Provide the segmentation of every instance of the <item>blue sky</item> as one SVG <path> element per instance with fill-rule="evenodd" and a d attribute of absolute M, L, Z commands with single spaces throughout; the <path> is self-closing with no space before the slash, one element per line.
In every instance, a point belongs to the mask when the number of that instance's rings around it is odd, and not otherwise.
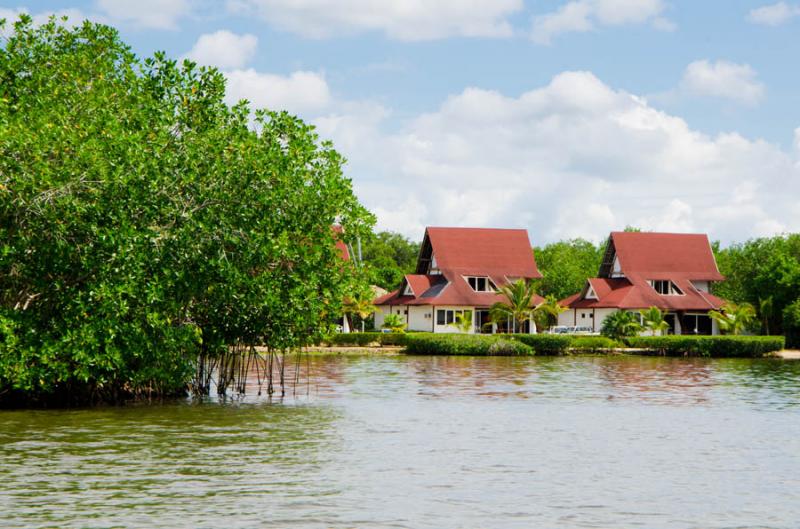
<path fill-rule="evenodd" d="M 600 241 L 609 231 L 629 224 L 662 231 L 705 231 L 717 240 L 730 241 L 800 229 L 800 89 L 800 2 L 623 0 L 443 0 L 426 2 L 419 0 L 237 0 L 217 1 L 170 0 L 8 1 L 0 1 L 0 16 L 12 16 L 23 10 L 37 16 L 58 12 L 113 24 L 141 57 L 158 50 L 218 66 L 228 75 L 231 101 L 244 96 L 258 106 L 285 108 L 316 124 L 321 136 L 331 139 L 350 161 L 346 169 L 362 201 L 378 215 L 379 226 L 419 238 L 424 225 L 466 225 L 528 228 L 535 243 L 576 236 Z"/>

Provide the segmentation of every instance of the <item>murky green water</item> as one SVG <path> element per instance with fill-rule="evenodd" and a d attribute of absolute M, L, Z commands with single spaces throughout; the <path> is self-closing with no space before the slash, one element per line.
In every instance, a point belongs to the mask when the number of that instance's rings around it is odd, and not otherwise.
<path fill-rule="evenodd" d="M 711 361 L 635 358 L 539 358 L 314 357 L 310 375 L 282 404 L 252 397 L 240 402 L 181 403 L 94 410 L 0 412 L 0 528 L 68 527 L 207 528 L 266 527 L 495 527 L 684 528 L 800 527 L 800 362 L 728 360 Z"/>

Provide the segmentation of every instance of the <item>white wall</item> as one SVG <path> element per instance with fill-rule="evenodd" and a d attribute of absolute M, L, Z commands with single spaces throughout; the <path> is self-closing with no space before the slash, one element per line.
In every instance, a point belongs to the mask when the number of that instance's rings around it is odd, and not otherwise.
<path fill-rule="evenodd" d="M 408 325 L 407 330 L 416 331 L 431 332 L 435 316 L 432 316 L 432 307 L 428 306 L 409 306 L 408 321 Z"/>
<path fill-rule="evenodd" d="M 385 320 L 385 317 L 389 312 L 392 306 L 378 305 L 374 314 L 374 330 L 380 330 Z"/>
<path fill-rule="evenodd" d="M 559 315 L 558 321 L 558 325 L 563 326 L 575 326 L 588 327 L 592 328 L 594 332 L 599 332 L 602 326 L 603 320 L 609 315 L 616 311 L 616 309 L 610 308 L 599 308 L 597 309 L 569 309 Z"/>

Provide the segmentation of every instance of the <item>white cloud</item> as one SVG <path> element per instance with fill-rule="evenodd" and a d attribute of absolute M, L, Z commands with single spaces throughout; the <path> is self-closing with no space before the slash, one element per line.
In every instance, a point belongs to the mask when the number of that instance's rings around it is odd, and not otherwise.
<path fill-rule="evenodd" d="M 527 227 L 534 243 L 579 236 L 601 241 L 610 230 L 632 225 L 651 230 L 702 231 L 726 241 L 800 228 L 800 207 L 794 197 L 800 196 L 800 153 L 731 132 L 711 137 L 692 129 L 684 120 L 651 107 L 643 98 L 610 87 L 588 72 L 564 72 L 545 85 L 512 98 L 496 91 L 470 88 L 447 98 L 434 111 L 415 117 L 397 129 L 389 130 L 387 110 L 379 105 L 335 106 L 336 110 L 314 120 L 322 136 L 333 139 L 336 146 L 350 161 L 347 169 L 363 202 L 378 215 L 379 225 L 419 239 L 423 225 Z"/>
<path fill-rule="evenodd" d="M 753 23 L 762 25 L 773 26 L 777 26 L 786 22 L 795 17 L 800 16 L 800 6 L 788 4 L 782 1 L 774 4 L 767 5 L 751 10 L 748 15 L 748 20 Z"/>
<path fill-rule="evenodd" d="M 336 35 L 375 31 L 400 40 L 427 40 L 454 36 L 477 37 L 505 37 L 514 33 L 507 17 L 523 9 L 523 0 L 438 0 L 430 2 L 418 0 L 228 0 L 228 10 L 238 13 L 256 14 L 278 28 L 313 38 L 320 38 Z"/>
<path fill-rule="evenodd" d="M 77 9 L 72 8 L 56 10 L 50 10 L 34 13 L 30 13 L 28 9 L 23 7 L 16 8 L 0 8 L 0 19 L 7 19 L 7 27 L 16 22 L 21 14 L 27 14 L 32 17 L 34 25 L 42 25 L 49 21 L 51 16 L 55 16 L 60 24 L 63 17 L 67 17 L 66 25 L 73 27 L 82 24 L 84 20 L 88 19 L 97 22 L 106 23 L 105 19 L 97 15 L 88 15 Z"/>
<path fill-rule="evenodd" d="M 96 6 L 109 18 L 116 22 L 126 23 L 140 28 L 177 30 L 177 23 L 179 19 L 189 14 L 192 6 L 188 0 L 96 0 Z"/>
<path fill-rule="evenodd" d="M 749 104 L 754 104 L 761 100 L 765 92 L 765 86 L 757 80 L 757 73 L 747 64 L 739 64 L 722 60 L 711 63 L 706 60 L 699 60 L 689 64 L 686 69 L 680 87 L 691 94 L 703 96 L 719 97 Z"/>
<path fill-rule="evenodd" d="M 531 36 L 534 41 L 541 44 L 550 44 L 553 38 L 563 33 L 591 31 L 598 26 L 636 25 L 650 23 L 658 30 L 671 31 L 675 29 L 675 24 L 662 16 L 666 6 L 663 0 L 573 0 L 560 7 L 557 11 L 534 17 Z"/>
<path fill-rule="evenodd" d="M 214 66 L 220 69 L 241 69 L 254 57 L 259 42 L 256 36 L 249 34 L 239 35 L 226 30 L 220 30 L 213 33 L 205 34 L 200 36 L 186 57 L 202 65 Z"/>
<path fill-rule="evenodd" d="M 305 71 L 297 71 L 287 76 L 258 72 L 253 69 L 225 71 L 227 80 L 226 101 L 230 104 L 234 104 L 242 99 L 248 99 L 254 109 L 266 108 L 272 110 L 286 110 L 292 113 L 301 114 L 318 111 L 326 107 L 330 101 L 330 94 L 327 82 L 321 74 Z"/>

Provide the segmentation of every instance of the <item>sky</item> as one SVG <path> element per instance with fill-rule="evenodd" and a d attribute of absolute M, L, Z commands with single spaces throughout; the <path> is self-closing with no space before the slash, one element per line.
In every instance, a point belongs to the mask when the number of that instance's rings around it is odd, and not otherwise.
<path fill-rule="evenodd" d="M 774 2 L 734 0 L 129 0 L 40 1 L 0 0 L 0 17 L 15 18 L 22 10 L 43 21 L 51 13 L 112 24 L 141 58 L 158 51 L 217 67 L 227 75 L 229 103 L 247 98 L 254 108 L 286 109 L 314 124 L 321 139 L 329 139 L 348 161 L 344 169 L 362 203 L 377 215 L 377 228 L 396 231 L 418 241 L 426 226 L 525 227 L 535 245 L 578 236 L 597 242 L 627 225 L 655 231 L 704 232 L 724 243 L 800 230 L 800 0 Z"/>

